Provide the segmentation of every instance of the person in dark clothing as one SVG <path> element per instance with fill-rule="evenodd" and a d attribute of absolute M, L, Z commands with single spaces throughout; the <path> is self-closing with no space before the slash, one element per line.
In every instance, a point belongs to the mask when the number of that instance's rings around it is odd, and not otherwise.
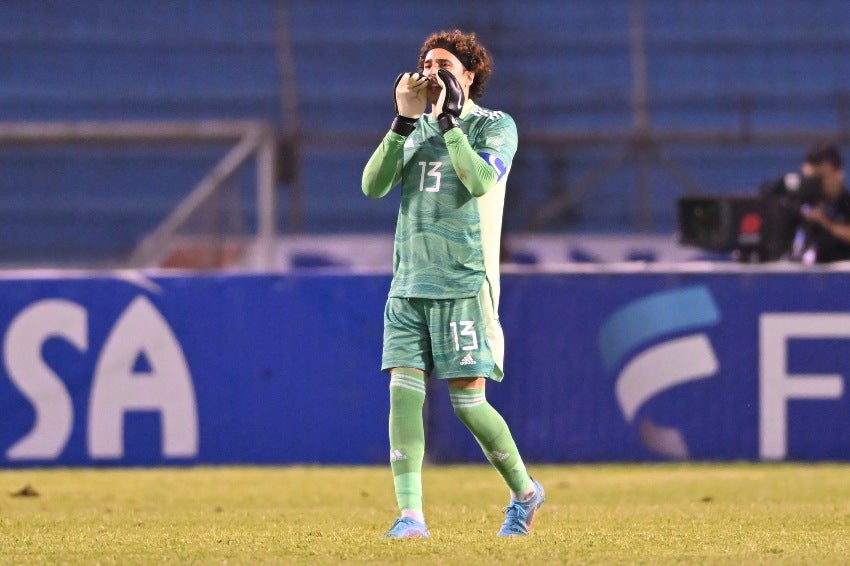
<path fill-rule="evenodd" d="M 815 177 L 821 181 L 822 193 L 820 198 L 812 204 L 803 206 L 801 212 L 803 220 L 801 233 L 795 244 L 793 258 L 806 263 L 828 263 L 838 261 L 850 260 L 850 194 L 845 184 L 845 176 L 841 154 L 837 146 L 833 144 L 820 144 L 812 147 L 806 154 L 801 171 L 804 177 Z"/>

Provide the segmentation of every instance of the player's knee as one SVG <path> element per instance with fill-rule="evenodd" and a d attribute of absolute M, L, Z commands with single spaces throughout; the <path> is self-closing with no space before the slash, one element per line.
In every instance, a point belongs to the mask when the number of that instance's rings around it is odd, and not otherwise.
<path fill-rule="evenodd" d="M 469 411 L 463 409 L 453 405 L 453 411 L 455 415 L 459 420 L 465 424 L 468 424 L 469 416 Z"/>
<path fill-rule="evenodd" d="M 473 423 L 476 414 L 488 405 L 483 387 L 479 389 L 459 388 L 450 388 L 450 398 L 454 413 L 461 422 L 468 426 Z"/>

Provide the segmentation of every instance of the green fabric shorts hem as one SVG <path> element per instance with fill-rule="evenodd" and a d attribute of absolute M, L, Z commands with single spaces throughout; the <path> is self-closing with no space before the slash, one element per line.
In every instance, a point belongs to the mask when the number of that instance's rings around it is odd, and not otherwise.
<path fill-rule="evenodd" d="M 433 299 L 389 297 L 385 306 L 382 370 L 387 371 L 396 367 L 407 367 L 419 369 L 436 379 L 448 379 L 470 377 L 483 377 L 500 382 L 503 377 L 502 363 L 504 348 L 503 334 L 490 299 L 489 286 L 485 284 L 479 296 L 455 299 Z"/>

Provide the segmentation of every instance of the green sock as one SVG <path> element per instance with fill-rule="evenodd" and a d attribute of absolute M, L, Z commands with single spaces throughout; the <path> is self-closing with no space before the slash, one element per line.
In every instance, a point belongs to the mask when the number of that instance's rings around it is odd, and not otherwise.
<path fill-rule="evenodd" d="M 529 489 L 532 483 L 507 424 L 499 413 L 487 402 L 484 389 L 463 389 L 450 387 L 450 399 L 456 415 L 473 434 L 490 462 L 499 472 L 512 492 L 519 494 Z"/>
<path fill-rule="evenodd" d="M 425 377 L 412 371 L 403 369 L 396 369 L 392 371 L 390 383 L 390 407 L 389 424 L 390 458 L 396 496 L 399 509 L 422 510 L 422 496 L 421 473 L 424 454 L 424 426 L 422 413 L 425 397 Z"/>

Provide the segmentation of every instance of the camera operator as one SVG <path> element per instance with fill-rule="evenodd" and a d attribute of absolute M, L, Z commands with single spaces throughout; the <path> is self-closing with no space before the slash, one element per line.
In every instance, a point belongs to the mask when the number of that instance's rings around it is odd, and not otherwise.
<path fill-rule="evenodd" d="M 850 260 L 850 195 L 844 183 L 845 177 L 842 158 L 839 149 L 834 144 L 817 144 L 806 153 L 801 170 L 803 178 L 789 184 L 788 178 L 795 175 L 787 175 L 785 181 L 773 186 L 770 192 L 775 196 L 786 197 L 799 207 L 799 219 L 791 251 L 791 259 L 809 264 Z"/>
<path fill-rule="evenodd" d="M 850 195 L 844 183 L 845 176 L 841 154 L 834 144 L 814 146 L 806 155 L 802 169 L 803 175 L 820 178 L 822 183 L 822 199 L 812 205 L 801 210 L 805 223 L 805 237 L 802 260 L 807 260 L 805 254 L 814 253 L 814 262 L 823 263 L 845 260 L 850 260 Z"/>

